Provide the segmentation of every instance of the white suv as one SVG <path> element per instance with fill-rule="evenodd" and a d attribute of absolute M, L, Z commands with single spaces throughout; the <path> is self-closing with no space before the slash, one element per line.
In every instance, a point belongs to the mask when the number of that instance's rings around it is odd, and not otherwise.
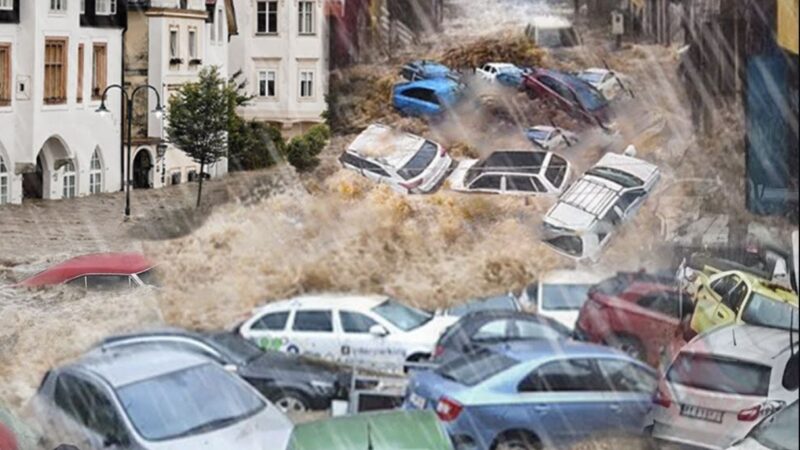
<path fill-rule="evenodd" d="M 456 317 L 434 316 L 426 312 L 409 307 L 385 296 L 363 296 L 323 294 L 299 297 L 270 304 L 255 310 L 253 315 L 239 327 L 240 334 L 266 350 L 277 350 L 299 354 L 306 354 L 354 366 L 389 371 L 402 371 L 408 362 L 418 362 L 427 360 L 433 352 L 437 341 L 443 331 L 456 321 Z"/>
<path fill-rule="evenodd" d="M 653 398 L 654 406 L 645 422 L 654 437 L 660 440 L 705 448 L 725 448 L 744 438 L 760 419 L 771 414 L 777 409 L 798 399 L 798 333 L 787 330 L 746 325 L 734 325 L 719 328 L 698 336 L 682 348 L 666 371 Z"/>
<path fill-rule="evenodd" d="M 380 124 L 373 124 L 361 133 L 340 157 L 341 166 L 357 171 L 368 178 L 381 183 L 385 183 L 395 190 L 404 193 L 425 193 L 434 190 L 446 174 L 452 163 L 452 159 L 440 144 L 409 133 L 402 132 Z"/>
<path fill-rule="evenodd" d="M 654 165 L 633 157 L 636 149 L 629 145 L 624 154 L 609 153 L 603 156 L 597 164 L 571 185 L 569 189 L 561 195 L 558 201 L 546 214 L 543 225 L 544 242 L 565 256 L 579 260 L 588 258 L 595 259 L 619 226 L 633 216 L 653 189 L 660 177 L 660 170 Z"/>

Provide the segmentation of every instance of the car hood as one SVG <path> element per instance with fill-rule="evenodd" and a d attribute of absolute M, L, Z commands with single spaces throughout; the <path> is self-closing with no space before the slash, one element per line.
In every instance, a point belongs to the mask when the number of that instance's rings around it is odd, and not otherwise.
<path fill-rule="evenodd" d="M 234 425 L 210 432 L 179 439 L 162 442 L 148 443 L 147 448 L 153 450 L 226 450 L 230 449 L 245 450 L 282 450 L 287 447 L 293 428 L 291 421 L 270 404 L 265 410 L 250 418 Z"/>
<path fill-rule="evenodd" d="M 414 343 L 429 344 L 432 350 L 440 336 L 445 330 L 448 327 L 458 321 L 458 317 L 450 316 L 434 316 L 432 319 L 420 327 L 410 331 L 403 336 L 402 340 Z"/>
<path fill-rule="evenodd" d="M 479 160 L 477 159 L 470 159 L 466 160 L 460 161 L 447 180 L 448 180 L 451 189 L 458 190 L 464 190 L 467 188 L 464 184 L 465 178 L 469 169 L 475 165 Z"/>
<path fill-rule="evenodd" d="M 295 355 L 272 351 L 268 351 L 239 368 L 239 375 L 246 378 L 273 378 L 282 376 L 297 381 L 311 380 L 330 381 L 336 381 L 343 369 L 335 364 L 311 359 Z"/>

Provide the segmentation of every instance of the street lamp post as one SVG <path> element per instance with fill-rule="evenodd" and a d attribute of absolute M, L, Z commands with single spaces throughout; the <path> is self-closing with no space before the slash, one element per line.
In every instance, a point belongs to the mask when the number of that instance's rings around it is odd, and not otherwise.
<path fill-rule="evenodd" d="M 101 97 L 101 103 L 96 112 L 102 115 L 108 114 L 109 112 L 105 105 L 108 91 L 113 88 L 118 88 L 121 92 L 123 101 L 125 105 L 127 114 L 127 149 L 125 187 L 126 196 L 125 205 L 125 217 L 130 218 L 130 198 L 131 176 L 131 163 L 132 151 L 131 146 L 132 138 L 133 102 L 137 92 L 143 89 L 150 89 L 155 93 L 157 101 L 157 106 L 152 112 L 159 117 L 163 116 L 164 110 L 160 101 L 160 94 L 156 88 L 148 84 L 137 86 L 129 96 L 123 85 L 114 84 L 105 88 Z"/>

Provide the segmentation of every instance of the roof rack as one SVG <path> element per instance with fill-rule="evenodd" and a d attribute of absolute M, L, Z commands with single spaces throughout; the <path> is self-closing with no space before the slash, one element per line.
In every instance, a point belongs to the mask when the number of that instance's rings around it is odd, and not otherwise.
<path fill-rule="evenodd" d="M 598 216 L 605 213 L 608 209 L 617 199 L 619 190 L 613 189 L 602 183 L 584 177 L 576 183 L 560 198 L 560 202 L 574 207 L 593 215 Z"/>

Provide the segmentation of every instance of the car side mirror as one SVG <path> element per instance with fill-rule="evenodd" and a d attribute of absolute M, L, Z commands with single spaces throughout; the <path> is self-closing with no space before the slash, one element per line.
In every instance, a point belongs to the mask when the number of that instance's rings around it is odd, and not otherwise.
<path fill-rule="evenodd" d="M 370 327 L 369 332 L 372 335 L 378 337 L 384 337 L 388 335 L 389 333 L 387 329 L 381 325 L 374 325 Z"/>

